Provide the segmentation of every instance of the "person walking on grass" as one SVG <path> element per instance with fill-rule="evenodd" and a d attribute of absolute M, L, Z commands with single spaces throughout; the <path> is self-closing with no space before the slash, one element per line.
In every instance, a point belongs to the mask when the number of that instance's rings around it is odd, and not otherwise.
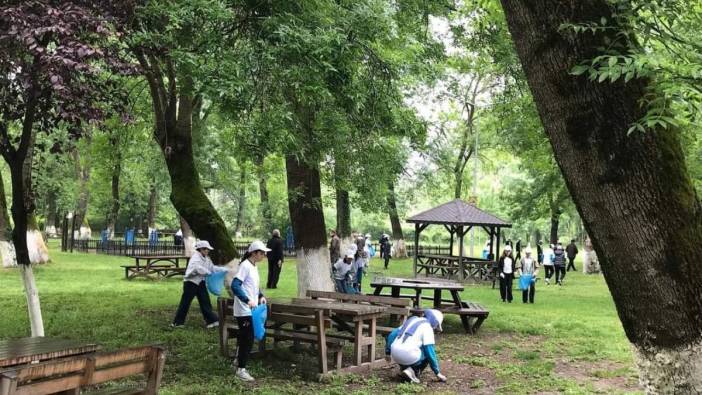
<path fill-rule="evenodd" d="M 280 236 L 280 232 L 277 228 L 272 231 L 272 238 L 268 241 L 266 247 L 271 251 L 267 254 L 268 262 L 268 266 L 267 289 L 276 289 L 284 259 L 283 249 L 284 250 L 283 242 Z"/>
<path fill-rule="evenodd" d="M 554 255 L 553 244 L 549 244 L 549 245 L 543 252 L 543 265 L 545 272 L 545 281 L 547 285 L 550 285 L 550 280 L 554 273 L 554 265 L 553 261 L 554 259 Z"/>
<path fill-rule="evenodd" d="M 570 243 L 566 248 L 567 257 L 569 262 L 568 261 L 567 271 L 571 270 L 576 271 L 576 269 L 574 265 L 574 261 L 578 252 L 577 246 L 575 244 L 575 239 L 572 239 Z"/>
<path fill-rule="evenodd" d="M 522 291 L 522 297 L 523 303 L 534 303 L 535 293 L 535 285 L 538 272 L 538 262 L 532 258 L 532 251 L 530 247 L 528 247 L 524 250 L 525 256 L 521 258 L 519 268 L 520 284 Z"/>
<path fill-rule="evenodd" d="M 386 341 L 385 351 L 400 367 L 402 375 L 417 385 L 421 382 L 419 378 L 426 367 L 430 366 L 439 381 L 446 382 L 447 378 L 440 371 L 439 361 L 435 351 L 435 340 L 434 331 L 441 332 L 442 328 L 443 315 L 440 311 L 433 309 L 424 309 L 422 318 L 415 316 L 411 317 L 400 327 L 393 330 L 389 335 Z"/>
<path fill-rule="evenodd" d="M 237 338 L 238 342 L 236 377 L 244 381 L 255 381 L 245 368 L 253 345 L 254 337 L 252 317 L 252 309 L 261 304 L 265 304 L 266 300 L 260 289 L 260 282 L 258 270 L 256 264 L 264 259 L 270 250 L 260 240 L 255 240 L 249 246 L 240 264 L 231 286 L 235 296 L 233 311 L 239 329 Z"/>
<path fill-rule="evenodd" d="M 388 269 L 389 261 L 391 257 L 391 244 L 389 239 L 389 235 L 383 234 L 380 240 L 380 257 L 384 259 L 384 269 L 386 270 Z"/>
<path fill-rule="evenodd" d="M 208 255 L 212 248 L 208 241 L 201 240 L 196 242 L 194 247 L 195 251 L 189 260 L 184 277 L 183 286 L 183 291 L 179 305 L 174 319 L 170 326 L 174 328 L 183 328 L 192 300 L 197 297 L 200 310 L 206 323 L 207 328 L 217 327 L 220 324 L 217 315 L 213 312 L 204 277 L 214 272 L 226 271 L 229 269 L 224 267 L 215 266 Z"/>
<path fill-rule="evenodd" d="M 556 275 L 556 283 L 561 287 L 566 274 L 566 255 L 562 245 L 560 242 L 558 242 L 554 251 L 554 264 Z"/>
<path fill-rule="evenodd" d="M 502 301 L 505 302 L 512 303 L 513 298 L 512 291 L 516 263 L 512 256 L 512 248 L 508 245 L 504 247 L 504 251 L 498 262 L 498 269 L 500 281 L 500 293 Z"/>
<path fill-rule="evenodd" d="M 335 229 L 330 229 L 330 244 L 329 248 L 330 254 L 330 262 L 333 264 L 338 261 L 341 257 L 341 241 Z"/>

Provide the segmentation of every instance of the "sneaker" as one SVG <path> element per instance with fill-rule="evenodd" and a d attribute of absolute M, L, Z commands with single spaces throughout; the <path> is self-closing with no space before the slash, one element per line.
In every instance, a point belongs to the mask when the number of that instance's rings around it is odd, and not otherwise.
<path fill-rule="evenodd" d="M 236 372 L 236 377 L 243 381 L 249 381 L 247 382 L 255 381 L 255 379 L 249 374 L 245 368 L 238 368 Z"/>
<path fill-rule="evenodd" d="M 413 383 L 418 384 L 420 383 L 420 380 L 417 378 L 415 373 L 411 366 L 402 371 L 403 375 Z"/>
<path fill-rule="evenodd" d="M 183 328 L 186 326 L 183 324 L 179 324 L 171 323 L 170 326 L 172 328 Z"/>
<path fill-rule="evenodd" d="M 547 285 L 550 285 L 550 281 L 547 277 L 545 280 L 545 281 Z"/>
<path fill-rule="evenodd" d="M 206 328 L 215 328 L 219 326 L 219 322 L 217 321 L 211 323 L 206 325 Z"/>

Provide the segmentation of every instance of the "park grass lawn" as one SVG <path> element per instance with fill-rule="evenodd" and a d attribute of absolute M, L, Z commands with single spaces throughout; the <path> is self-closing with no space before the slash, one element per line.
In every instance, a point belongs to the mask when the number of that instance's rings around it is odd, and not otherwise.
<path fill-rule="evenodd" d="M 469 392 L 474 393 L 618 393 L 639 392 L 630 349 L 603 278 L 568 272 L 563 288 L 538 282 L 535 305 L 521 304 L 521 292 L 515 289 L 515 303 L 503 304 L 499 298 L 499 292 L 488 285 L 467 286 L 461 298 L 481 303 L 492 311 L 476 336 L 464 335 L 457 316 L 448 316 L 437 346 L 442 369 L 449 378 L 449 384 L 434 383 L 433 374 L 424 372 L 422 385 L 403 384 L 397 377 L 398 369 L 381 369 L 365 376 L 352 375 L 335 378 L 322 384 L 313 379 L 317 360 L 311 355 L 292 354 L 284 348 L 265 359 L 253 361 L 249 369 L 257 380 L 252 386 L 238 382 L 232 374 L 231 362 L 219 355 L 217 330 L 206 330 L 195 300 L 190 311 L 185 329 L 171 330 L 169 326 L 181 294 L 182 279 L 177 278 L 156 282 L 140 280 L 126 281 L 120 265 L 130 263 L 128 258 L 76 253 L 61 253 L 52 242 L 51 249 L 53 263 L 35 268 L 47 336 L 81 339 L 98 342 L 108 349 L 145 344 L 160 343 L 168 349 L 162 394 L 301 393 L 326 393 L 330 394 L 375 393 Z M 24 293 L 17 269 L 0 270 L 0 333 L 2 338 L 22 337 L 30 335 Z M 296 296 L 295 260 L 287 260 L 284 267 L 278 289 L 265 292 L 269 299 Z M 363 291 L 371 291 L 368 284 L 374 272 L 403 277 L 412 275 L 411 260 L 392 260 L 388 272 L 383 271 L 381 260 L 373 259 Z M 267 263 L 258 267 L 264 284 L 267 272 Z"/>

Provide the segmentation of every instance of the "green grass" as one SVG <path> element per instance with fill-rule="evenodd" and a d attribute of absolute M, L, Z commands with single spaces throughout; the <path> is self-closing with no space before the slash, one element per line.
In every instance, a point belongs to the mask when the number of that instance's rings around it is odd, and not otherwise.
<path fill-rule="evenodd" d="M 75 253 L 61 253 L 52 243 L 51 252 L 53 263 L 35 268 L 47 336 L 88 340 L 100 343 L 106 349 L 156 343 L 165 345 L 168 353 L 162 388 L 163 394 L 300 393 L 308 392 L 333 394 L 370 393 L 460 392 L 472 388 L 507 393 L 525 393 L 524 381 L 531 392 L 596 393 L 592 385 L 555 373 L 556 361 L 594 363 L 604 361 L 619 366 L 616 371 L 592 369 L 591 380 L 620 376 L 632 377 L 633 368 L 631 352 L 604 281 L 601 277 L 568 272 L 563 288 L 538 282 L 535 305 L 522 305 L 520 291 L 515 289 L 516 302 L 509 304 L 500 303 L 498 291 L 484 285 L 468 285 L 462 295 L 462 299 L 479 302 L 490 309 L 490 315 L 476 336 L 465 336 L 457 316 L 448 316 L 444 325 L 445 333 L 437 337 L 439 358 L 447 363 L 450 380 L 459 379 L 450 375 L 453 368 L 483 369 L 493 376 L 492 380 L 481 377 L 468 380 L 460 387 L 442 387 L 434 383 L 412 385 L 388 379 L 387 374 L 375 372 L 365 376 L 347 376 L 320 383 L 313 379 L 315 359 L 308 355 L 285 355 L 284 349 L 273 358 L 253 361 L 249 369 L 258 380 L 252 385 L 243 385 L 233 377 L 230 361 L 220 357 L 216 330 L 206 330 L 195 300 L 183 330 L 170 330 L 169 326 L 181 294 L 182 279 L 177 278 L 156 282 L 139 280 L 127 281 L 120 265 L 129 263 L 129 258 Z M 24 294 L 18 269 L 0 270 L 0 332 L 3 338 L 21 337 L 30 335 Z M 294 260 L 286 260 L 278 289 L 266 292 L 268 298 L 296 296 L 296 273 Z M 383 271 L 381 261 L 375 258 L 365 279 L 364 292 L 370 292 L 369 282 L 374 272 L 397 276 L 412 276 L 411 260 L 392 260 L 388 272 Z M 268 266 L 264 263 L 258 268 L 264 284 Z"/>

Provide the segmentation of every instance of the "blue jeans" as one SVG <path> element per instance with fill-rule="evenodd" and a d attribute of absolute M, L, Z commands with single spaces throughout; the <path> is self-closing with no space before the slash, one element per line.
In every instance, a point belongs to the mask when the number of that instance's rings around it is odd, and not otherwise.
<path fill-rule="evenodd" d="M 346 285 L 346 281 L 343 279 L 335 279 L 335 283 L 337 292 L 344 293 L 348 293 Z"/>
<path fill-rule="evenodd" d="M 356 289 L 357 293 L 361 293 L 361 288 L 363 276 L 363 270 L 364 269 L 360 268 L 357 270 L 356 277 Z"/>

